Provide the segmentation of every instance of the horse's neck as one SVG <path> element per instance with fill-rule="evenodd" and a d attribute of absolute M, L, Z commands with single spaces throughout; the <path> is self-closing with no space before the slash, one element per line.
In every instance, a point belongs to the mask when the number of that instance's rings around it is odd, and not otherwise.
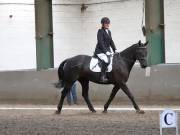
<path fill-rule="evenodd" d="M 132 60 L 134 61 L 126 61 L 129 73 L 132 69 L 133 65 L 134 65 L 136 60 Z"/>
<path fill-rule="evenodd" d="M 136 59 L 135 54 L 135 47 L 131 47 L 121 52 L 120 54 L 126 64 L 129 71 L 130 72 L 132 68 L 135 63 Z"/>

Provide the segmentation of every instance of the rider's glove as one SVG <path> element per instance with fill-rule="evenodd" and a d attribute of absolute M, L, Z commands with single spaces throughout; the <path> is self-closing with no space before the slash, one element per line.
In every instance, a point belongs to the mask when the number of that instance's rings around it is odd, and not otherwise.
<path fill-rule="evenodd" d="M 106 56 L 107 54 L 108 56 L 112 54 L 110 52 L 106 52 Z"/>

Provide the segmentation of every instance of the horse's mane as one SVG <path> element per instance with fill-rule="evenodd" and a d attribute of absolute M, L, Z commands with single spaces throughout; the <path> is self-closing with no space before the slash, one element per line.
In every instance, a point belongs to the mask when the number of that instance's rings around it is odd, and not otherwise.
<path fill-rule="evenodd" d="M 133 44 L 133 45 L 127 48 L 121 52 L 119 53 L 122 57 L 123 56 L 128 53 L 132 51 L 134 51 L 134 50 L 137 46 L 137 44 Z"/>

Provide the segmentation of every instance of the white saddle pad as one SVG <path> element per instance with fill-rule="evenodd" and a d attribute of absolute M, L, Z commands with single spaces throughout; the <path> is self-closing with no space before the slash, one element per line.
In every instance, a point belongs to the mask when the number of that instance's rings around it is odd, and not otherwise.
<path fill-rule="evenodd" d="M 101 69 L 98 64 L 98 59 L 93 57 L 92 56 L 90 63 L 90 70 L 94 72 L 101 72 Z M 113 57 L 111 57 L 110 60 L 110 65 L 109 63 L 107 72 L 111 72 L 112 70 L 112 61 Z"/>

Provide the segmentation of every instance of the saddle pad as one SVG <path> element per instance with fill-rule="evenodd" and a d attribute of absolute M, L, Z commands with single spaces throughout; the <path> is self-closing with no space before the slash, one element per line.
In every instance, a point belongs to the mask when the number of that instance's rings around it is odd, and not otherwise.
<path fill-rule="evenodd" d="M 98 64 L 98 59 L 93 57 L 92 56 L 90 63 L 90 70 L 93 72 L 101 72 L 101 69 Z M 110 60 L 110 65 L 109 63 L 107 72 L 111 72 L 112 70 L 112 61 L 113 57 L 111 57 Z"/>

